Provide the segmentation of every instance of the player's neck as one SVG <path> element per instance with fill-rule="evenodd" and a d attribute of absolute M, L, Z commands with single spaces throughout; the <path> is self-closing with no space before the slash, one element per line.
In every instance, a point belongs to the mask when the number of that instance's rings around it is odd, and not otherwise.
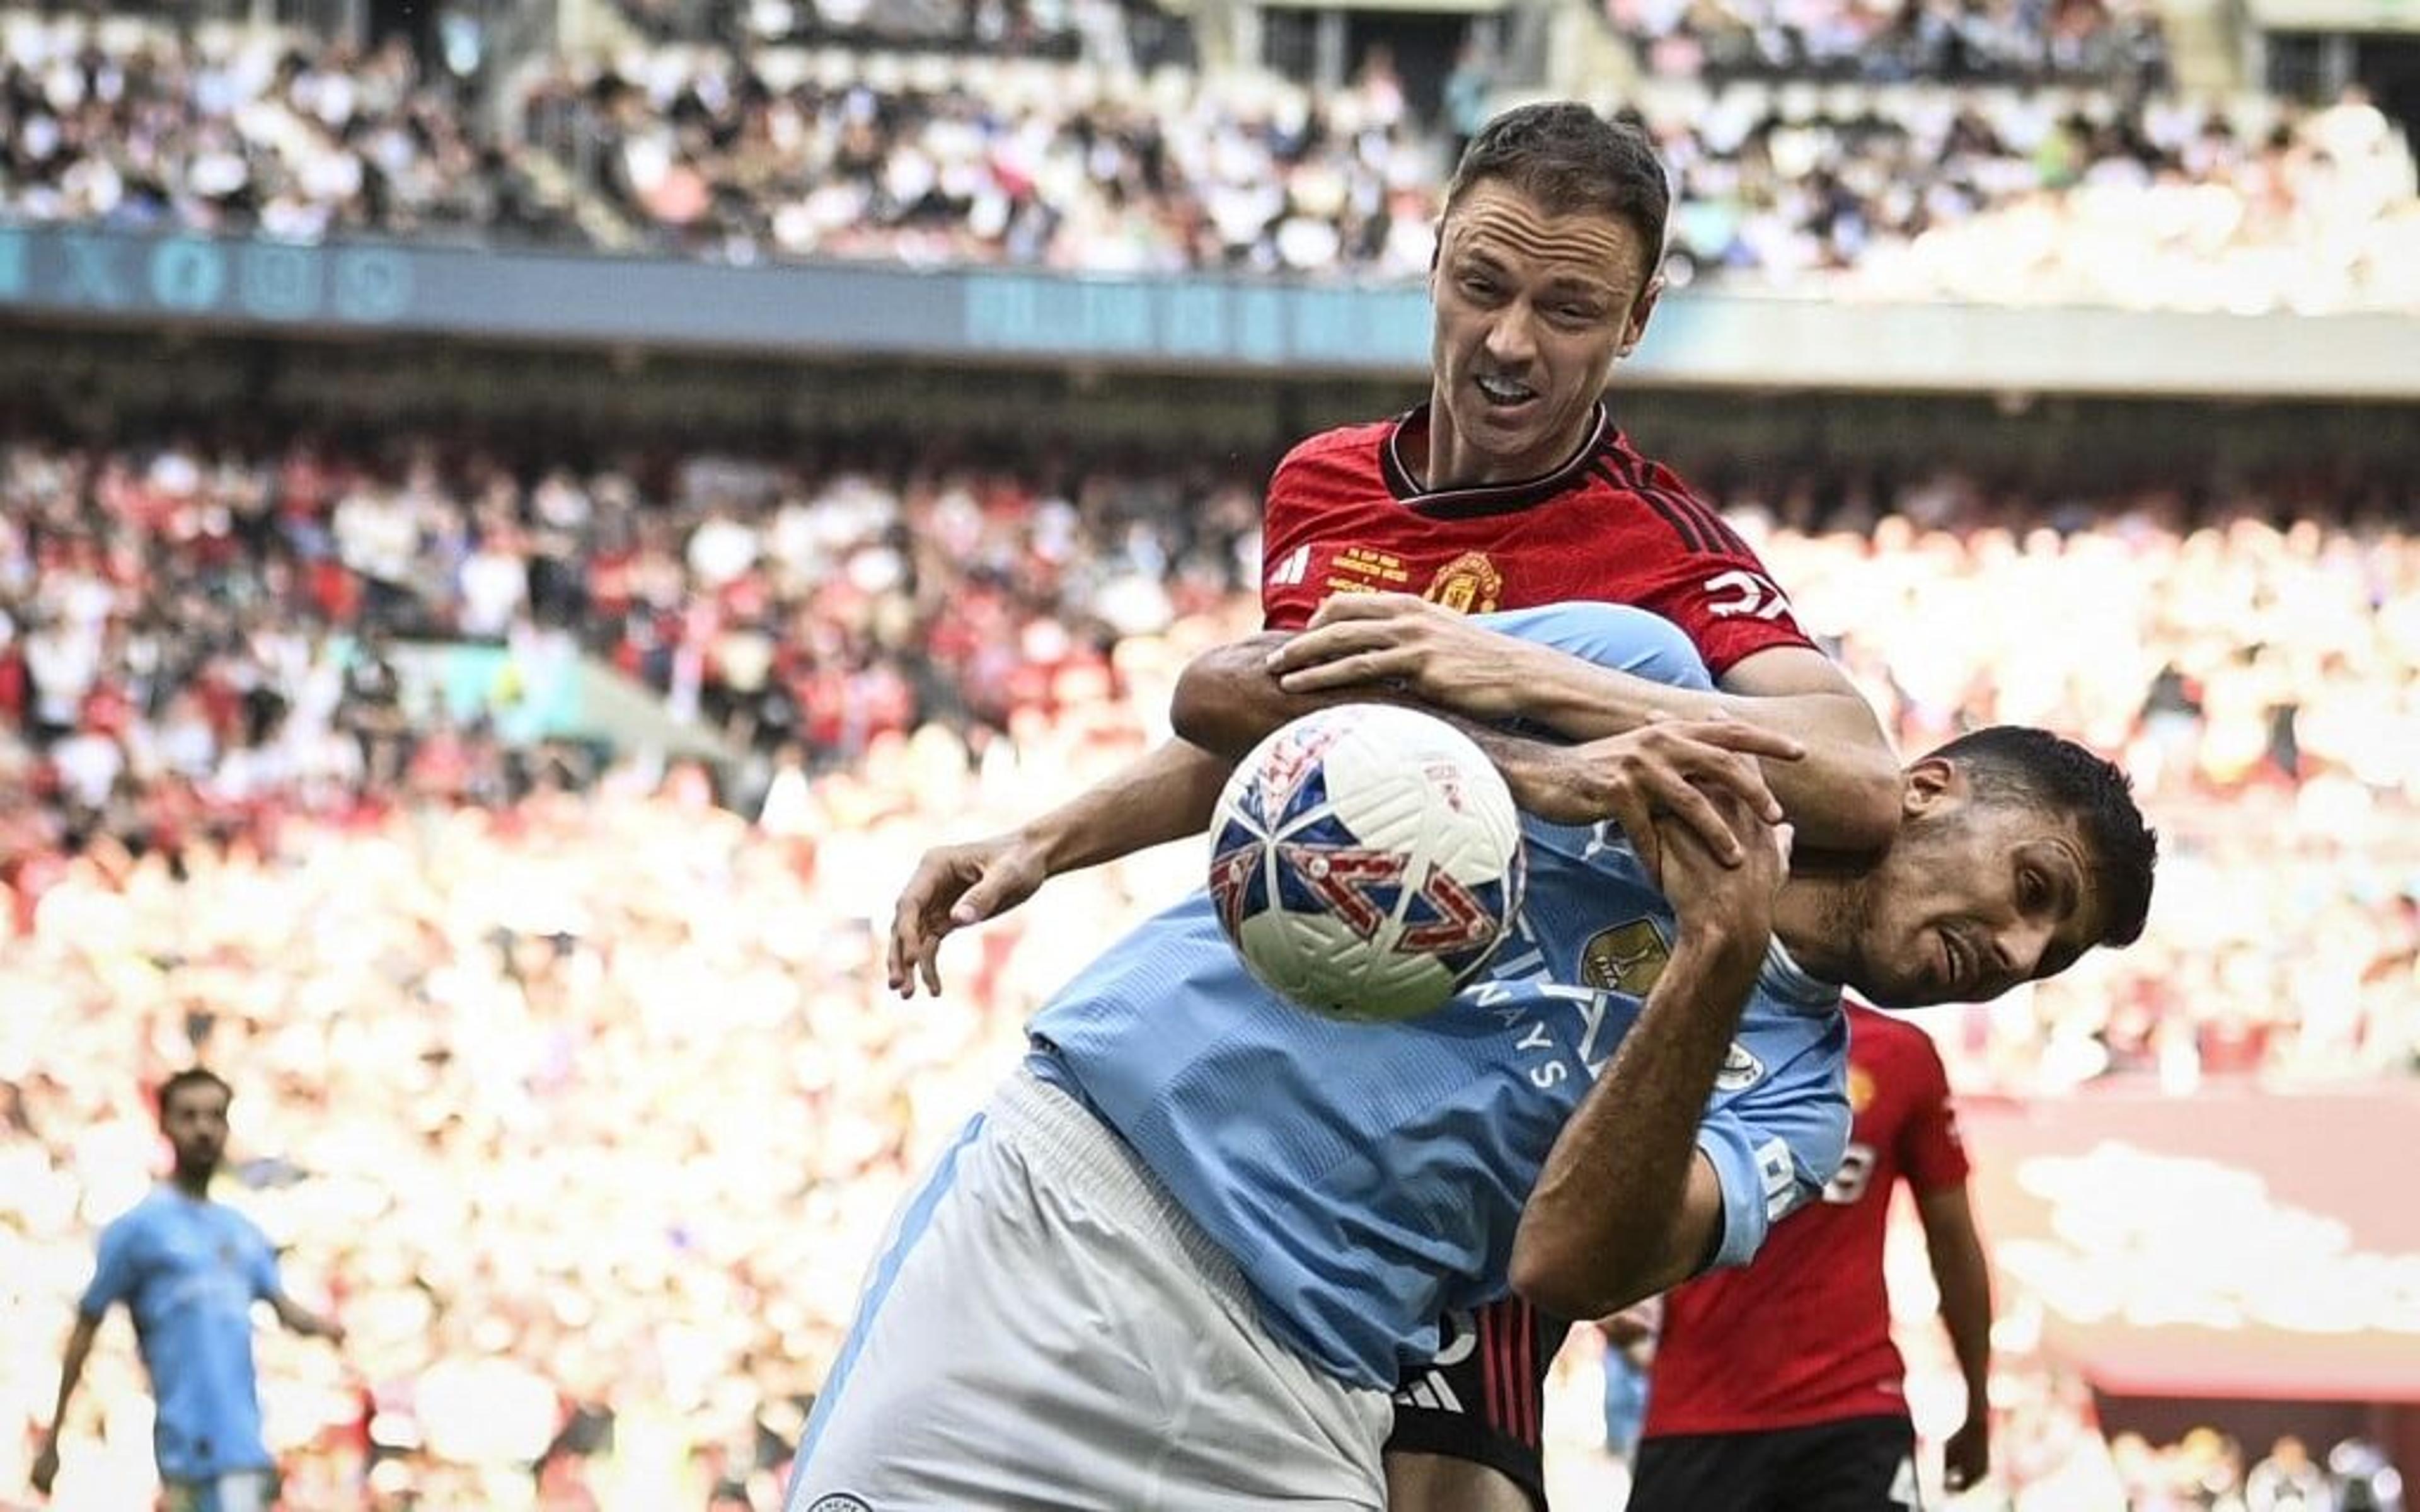
<path fill-rule="evenodd" d="M 1457 435 L 1442 407 L 1433 402 L 1413 425 L 1425 427 L 1425 433 L 1407 436 L 1398 454 L 1414 485 L 1425 494 L 1528 483 L 1557 473 L 1573 461 L 1595 431 L 1598 422 L 1597 409 L 1591 407 L 1574 428 L 1552 446 L 1537 448 L 1534 455 L 1512 457 L 1490 455 Z"/>
<path fill-rule="evenodd" d="M 1823 874 L 1805 875 L 1795 871 L 1776 897 L 1774 934 L 1805 971 L 1826 981 L 1846 981 L 1854 965 L 1846 943 L 1856 938 L 1855 921 L 1861 904 L 1856 878 Z"/>
<path fill-rule="evenodd" d="M 205 1202 L 209 1201 L 209 1193 L 215 1171 L 209 1168 L 194 1173 L 179 1167 L 171 1174 L 170 1183 L 180 1195 L 192 1200 Z"/>

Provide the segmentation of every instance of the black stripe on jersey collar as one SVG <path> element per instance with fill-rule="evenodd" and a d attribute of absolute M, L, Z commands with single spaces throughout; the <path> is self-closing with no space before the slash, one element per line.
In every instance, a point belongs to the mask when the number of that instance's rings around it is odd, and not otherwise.
<path fill-rule="evenodd" d="M 1398 418 L 1381 445 L 1382 472 L 1392 497 L 1422 515 L 1441 518 L 1475 517 L 1508 513 L 1527 508 L 1559 494 L 1588 473 L 1592 459 L 1611 437 L 1610 421 L 1601 401 L 1594 409 L 1594 422 L 1581 444 L 1566 461 L 1539 477 L 1512 483 L 1429 492 L 1420 488 L 1402 458 L 1398 444 L 1405 428 L 1426 415 L 1431 407 L 1424 403 Z"/>

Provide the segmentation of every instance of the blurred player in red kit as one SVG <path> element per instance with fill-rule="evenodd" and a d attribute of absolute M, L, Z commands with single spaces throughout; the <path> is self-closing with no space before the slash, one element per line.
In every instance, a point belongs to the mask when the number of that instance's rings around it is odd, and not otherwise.
<path fill-rule="evenodd" d="M 1988 1468 L 1991 1296 L 1988 1264 L 1970 1212 L 1968 1170 L 1940 1057 L 1920 1028 L 1852 1003 L 1850 1093 L 1854 1123 L 1841 1168 L 1822 1198 L 1778 1224 L 1751 1265 L 1701 1276 L 1668 1292 L 1630 1504 L 1631 1512 L 1862 1512 L 1920 1505 L 1902 1360 L 1892 1341 L 1883 1256 L 1892 1188 L 1903 1177 L 1914 1193 L 1954 1351 L 1967 1387 L 1966 1419 L 1946 1445 L 1947 1484 L 1954 1491 L 1978 1483 Z"/>

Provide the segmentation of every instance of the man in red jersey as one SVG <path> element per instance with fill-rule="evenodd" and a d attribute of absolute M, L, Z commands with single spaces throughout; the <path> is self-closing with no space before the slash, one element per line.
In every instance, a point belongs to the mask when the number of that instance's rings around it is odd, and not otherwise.
<path fill-rule="evenodd" d="M 1303 441 L 1278 466 L 1266 497 L 1262 597 L 1270 628 L 1310 628 L 1279 653 L 1288 689 L 1344 688 L 1382 679 L 1464 716 L 1589 741 L 1670 718 L 1717 746 L 1744 721 L 1796 739 L 1804 759 L 1765 764 L 1775 818 L 1792 822 L 1799 850 L 1879 851 L 1898 824 L 1899 764 L 1868 704 L 1805 634 L 1756 555 L 1668 470 L 1641 455 L 1614 424 L 1601 399 L 1615 363 L 1641 340 L 1656 302 L 1669 189 L 1644 131 L 1568 102 L 1507 111 L 1472 140 L 1450 186 L 1430 284 L 1435 315 L 1430 400 L 1398 419 L 1330 431 Z M 1202 830 L 1228 766 L 1174 740 L 1086 793 L 1016 831 L 927 852 L 898 901 L 889 945 L 890 984 L 904 995 L 940 989 L 936 956 L 945 935 L 1019 904 L 1047 879 Z M 1537 1441 L 1539 1382 L 1564 1329 L 1512 1302 L 1469 1319 L 1472 1368 L 1497 1362 L 1493 1389 L 1437 1391 L 1417 1371 L 1400 1395 L 1389 1488 L 1396 1512 L 1521 1512 L 1542 1504 Z M 1719 684 L 1716 694 L 1672 688 L 1518 644 L 1462 624 L 1461 613 L 1572 600 L 1636 604 L 1675 622 L 1697 646 Z M 1710 812 L 1685 783 L 1665 789 L 1645 766 L 1609 774 L 1626 833 L 1652 835 L 1651 811 Z M 1606 986 L 1657 965 L 1646 942 L 1606 941 Z M 1731 834 L 1712 820 L 1694 825 L 1731 865 L 1743 861 Z"/>
<path fill-rule="evenodd" d="M 1822 1199 L 1777 1224 L 1753 1263 L 1735 1271 L 1705 1274 L 1668 1292 L 1630 1505 L 1634 1512 L 1858 1512 L 1920 1505 L 1901 1359 L 1892 1341 L 1883 1261 L 1893 1184 L 1904 1177 L 1916 1197 L 1951 1342 L 1967 1387 L 1967 1416 L 1946 1446 L 1947 1485 L 1954 1491 L 1979 1482 L 1989 1466 L 1990 1272 L 1968 1203 L 1967 1170 L 1941 1059 L 1921 1029 L 1855 1003 L 1850 1007 L 1853 1132 L 1841 1167 Z"/>

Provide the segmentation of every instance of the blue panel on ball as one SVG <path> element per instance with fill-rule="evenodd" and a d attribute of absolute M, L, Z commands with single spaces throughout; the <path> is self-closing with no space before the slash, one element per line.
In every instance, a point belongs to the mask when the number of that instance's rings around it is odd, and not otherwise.
<path fill-rule="evenodd" d="M 1340 851 L 1359 849 L 1359 841 L 1336 814 L 1328 811 L 1285 837 L 1285 847 Z M 1332 907 L 1293 867 L 1281 863 L 1277 867 L 1280 906 L 1289 912 L 1326 913 Z"/>
<path fill-rule="evenodd" d="M 1305 815 L 1324 807 L 1327 801 L 1324 766 L 1315 766 L 1303 777 L 1286 802 L 1283 812 L 1273 817 L 1271 823 L 1273 830 L 1280 830 Z"/>
<path fill-rule="evenodd" d="M 1469 886 L 1469 890 L 1488 918 L 1501 920 L 1507 917 L 1506 903 L 1506 887 L 1501 878 Z"/>
<path fill-rule="evenodd" d="M 1213 857 L 1222 857 L 1241 847 L 1257 843 L 1263 837 L 1239 818 L 1231 817 L 1221 826 L 1212 847 Z"/>

